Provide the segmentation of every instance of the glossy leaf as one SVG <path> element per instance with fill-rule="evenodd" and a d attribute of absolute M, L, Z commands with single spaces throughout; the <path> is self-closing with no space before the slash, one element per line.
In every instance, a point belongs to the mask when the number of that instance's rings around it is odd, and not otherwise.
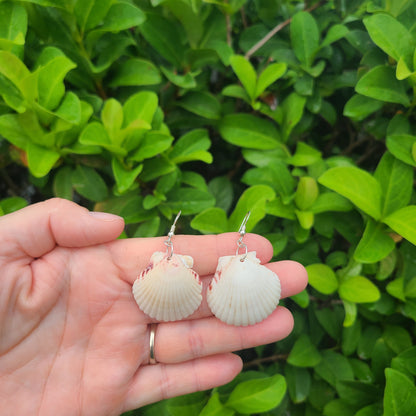
<path fill-rule="evenodd" d="M 383 220 L 386 224 L 390 226 L 393 230 L 414 244 L 416 244 L 416 205 L 410 205 L 400 209 L 391 214 Z"/>
<path fill-rule="evenodd" d="M 104 200 L 108 194 L 108 190 L 104 180 L 98 173 L 95 169 L 86 166 L 78 165 L 72 174 L 72 180 L 74 189 L 81 195 L 93 201 L 98 202 Z"/>
<path fill-rule="evenodd" d="M 196 215 L 191 222 L 191 228 L 195 229 L 204 234 L 218 234 L 222 233 L 227 232 L 228 228 L 228 220 L 226 214 L 224 210 L 220 208 L 215 207 L 213 208 L 209 208 Z"/>
<path fill-rule="evenodd" d="M 176 141 L 170 154 L 170 159 L 177 164 L 193 160 L 200 160 L 206 163 L 212 163 L 212 155 L 207 151 L 211 145 L 211 143 L 207 131 L 204 129 L 195 129 L 181 137 Z"/>
<path fill-rule="evenodd" d="M 376 179 L 367 172 L 356 167 L 335 167 L 325 172 L 317 181 L 321 184 L 349 199 L 353 204 L 375 219 L 381 218 L 381 210 L 382 194 L 380 185 Z"/>
<path fill-rule="evenodd" d="M 311 14 L 307 12 L 299 12 L 293 16 L 290 28 L 292 46 L 296 56 L 300 62 L 308 67 L 312 65 L 314 57 L 319 47 L 319 32 L 317 24 L 315 20 Z"/>
<path fill-rule="evenodd" d="M 256 97 L 256 91 L 257 75 L 252 65 L 247 59 L 239 55 L 235 55 L 230 58 L 230 63 L 233 70 L 244 87 L 247 93 L 251 100 L 254 100 Z"/>
<path fill-rule="evenodd" d="M 286 383 L 284 377 L 279 374 L 266 378 L 246 381 L 239 384 L 231 393 L 225 405 L 240 413 L 247 414 L 257 413 L 269 411 L 279 405 L 285 395 L 286 389 Z"/>
<path fill-rule="evenodd" d="M 404 106 L 409 106 L 410 101 L 406 93 L 406 90 L 404 84 L 396 79 L 394 71 L 392 68 L 385 66 L 376 66 L 364 75 L 357 83 L 355 89 L 358 93 L 368 97 L 382 101 L 401 104 Z"/>
<path fill-rule="evenodd" d="M 257 149 L 273 149 L 279 146 L 280 135 L 274 125 L 267 120 L 259 118 L 253 115 L 240 113 L 225 116 L 222 120 L 219 127 L 220 133 L 224 140 L 232 144 L 246 148 Z"/>
<path fill-rule="evenodd" d="M 354 253 L 354 259 L 359 262 L 364 263 L 376 263 L 384 258 L 395 248 L 395 244 L 392 238 L 387 234 L 383 224 L 374 222 L 370 219 L 367 223 L 364 233 Z"/>
<path fill-rule="evenodd" d="M 314 264 L 306 266 L 306 269 L 308 273 L 308 280 L 310 285 L 315 289 L 321 293 L 326 294 L 330 294 L 336 291 L 338 287 L 338 281 L 336 276 L 333 270 L 328 266 L 324 264 Z"/>
<path fill-rule="evenodd" d="M 40 178 L 48 174 L 60 157 L 60 154 L 54 151 L 38 145 L 30 141 L 27 143 L 26 150 L 27 154 L 28 166 L 30 171 L 35 177 Z"/>
<path fill-rule="evenodd" d="M 339 288 L 339 294 L 341 298 L 351 302 L 358 303 L 368 303 L 377 301 L 380 297 L 380 292 L 376 285 L 369 280 L 365 277 L 361 276 L 355 276 L 341 282 Z"/>
<path fill-rule="evenodd" d="M 298 367 L 314 367 L 320 362 L 321 358 L 319 352 L 314 344 L 312 343 L 310 339 L 305 333 L 298 338 L 290 352 L 287 362 L 292 365 Z"/>
<path fill-rule="evenodd" d="M 384 398 L 384 415 L 404 416 L 412 414 L 412 413 L 416 407 L 416 388 L 411 380 L 405 375 L 396 370 L 389 368 L 385 369 L 386 383 Z"/>
<path fill-rule="evenodd" d="M 159 71 L 155 65 L 150 61 L 138 58 L 130 58 L 130 59 L 120 64 L 117 68 L 114 75 L 110 81 L 109 85 L 113 87 L 128 86 L 142 86 L 159 84 L 162 79 Z"/>
<path fill-rule="evenodd" d="M 232 409 L 227 407 L 222 404 L 219 398 L 219 392 L 213 392 L 210 398 L 205 406 L 199 414 L 199 416 L 233 416 L 236 412 Z"/>

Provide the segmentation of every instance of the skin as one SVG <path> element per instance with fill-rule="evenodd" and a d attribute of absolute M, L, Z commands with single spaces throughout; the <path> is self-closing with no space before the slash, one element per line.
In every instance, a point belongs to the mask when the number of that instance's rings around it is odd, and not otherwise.
<path fill-rule="evenodd" d="M 23 209 L 0 218 L 0 408 L 3 414 L 63 415 L 115 415 L 166 398 L 211 388 L 229 382 L 241 371 L 242 361 L 233 351 L 277 341 L 287 336 L 293 328 L 293 318 L 288 310 L 280 306 L 264 322 L 248 327 L 228 326 L 212 316 L 205 299 L 198 310 L 186 320 L 158 324 L 155 338 L 155 354 L 158 364 L 149 365 L 149 324 L 155 322 L 139 309 L 131 293 L 131 287 L 138 273 L 146 267 L 152 252 L 164 250 L 165 237 L 157 238 L 116 240 L 124 226 L 123 218 L 103 213 L 90 213 L 86 209 L 66 200 L 52 199 Z M 190 236 L 178 235 L 173 237 L 175 253 L 192 255 L 195 269 L 204 283 L 204 292 L 215 271 L 219 256 L 235 254 L 238 233 L 229 233 L 216 236 Z M 306 270 L 299 264 L 289 260 L 266 265 L 280 276 L 283 297 L 293 295 L 304 289 L 307 283 Z M 272 257 L 272 247 L 266 239 L 254 234 L 248 234 L 243 238 L 250 251 L 254 250 L 265 265 Z"/>

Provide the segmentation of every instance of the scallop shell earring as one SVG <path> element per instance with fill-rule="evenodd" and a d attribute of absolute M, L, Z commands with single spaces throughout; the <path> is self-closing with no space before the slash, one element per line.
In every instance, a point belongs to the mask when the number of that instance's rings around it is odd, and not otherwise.
<path fill-rule="evenodd" d="M 167 247 L 166 252 L 156 252 L 151 256 L 149 265 L 139 275 L 133 285 L 132 291 L 135 299 L 140 309 L 150 317 L 160 321 L 173 321 L 180 320 L 192 314 L 199 306 L 202 300 L 202 284 L 197 273 L 192 269 L 193 263 L 193 259 L 191 256 L 174 254 L 172 239 L 177 221 L 181 213 L 179 212 L 168 234 L 168 238 L 164 243 Z"/>
<path fill-rule="evenodd" d="M 279 302 L 281 291 L 280 281 L 277 275 L 265 266 L 261 265 L 255 251 L 248 252 L 247 245 L 243 242 L 243 238 L 246 233 L 246 226 L 250 213 L 249 211 L 239 229 L 240 237 L 237 242 L 237 250 L 235 255 L 220 257 L 216 271 L 207 291 L 207 299 L 210 309 L 217 318 L 230 325 L 241 326 L 253 325 L 263 320 L 273 312 Z M 244 250 L 243 254 L 239 254 L 240 248 Z"/>

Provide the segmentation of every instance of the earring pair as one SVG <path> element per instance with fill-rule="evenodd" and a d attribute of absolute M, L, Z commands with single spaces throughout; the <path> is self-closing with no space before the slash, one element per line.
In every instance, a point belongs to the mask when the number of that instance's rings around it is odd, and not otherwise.
<path fill-rule="evenodd" d="M 243 241 L 250 212 L 248 212 L 241 225 L 239 231 L 240 236 L 237 242 L 236 255 L 219 257 L 216 272 L 207 289 L 207 302 L 213 314 L 222 321 L 230 325 L 241 326 L 253 325 L 263 320 L 273 312 L 279 302 L 281 291 L 280 281 L 277 275 L 265 266 L 261 265 L 255 251 L 248 252 L 248 247 Z M 202 284 L 198 275 L 193 269 L 193 260 L 191 256 L 174 254 L 172 239 L 180 212 L 179 212 L 168 234 L 168 238 L 164 243 L 167 247 L 165 252 L 155 252 L 151 257 L 149 266 L 140 273 L 133 285 L 133 295 L 140 309 L 152 318 L 163 321 L 175 321 L 185 318 L 195 312 L 202 300 Z"/>

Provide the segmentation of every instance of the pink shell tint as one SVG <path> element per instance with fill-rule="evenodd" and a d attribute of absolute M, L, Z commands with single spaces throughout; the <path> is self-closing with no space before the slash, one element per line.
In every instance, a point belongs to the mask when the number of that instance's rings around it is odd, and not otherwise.
<path fill-rule="evenodd" d="M 256 252 L 249 252 L 243 262 L 244 255 L 220 257 L 215 275 L 209 286 L 207 293 L 207 300 L 210 308 L 214 315 L 222 321 L 228 324 L 238 326 L 243 326 L 252 325 L 263 320 L 273 312 L 279 302 L 281 291 L 280 281 L 277 275 L 266 267 L 260 264 L 260 260 L 256 256 Z"/>
<path fill-rule="evenodd" d="M 155 252 L 151 257 L 149 266 L 140 273 L 133 285 L 132 291 L 135 299 L 138 305 L 143 312 L 155 319 L 161 321 L 173 321 L 182 319 L 192 314 L 199 306 L 202 300 L 202 286 L 198 274 L 192 269 L 193 263 L 193 257 L 174 254 L 169 260 L 165 252 Z"/>

